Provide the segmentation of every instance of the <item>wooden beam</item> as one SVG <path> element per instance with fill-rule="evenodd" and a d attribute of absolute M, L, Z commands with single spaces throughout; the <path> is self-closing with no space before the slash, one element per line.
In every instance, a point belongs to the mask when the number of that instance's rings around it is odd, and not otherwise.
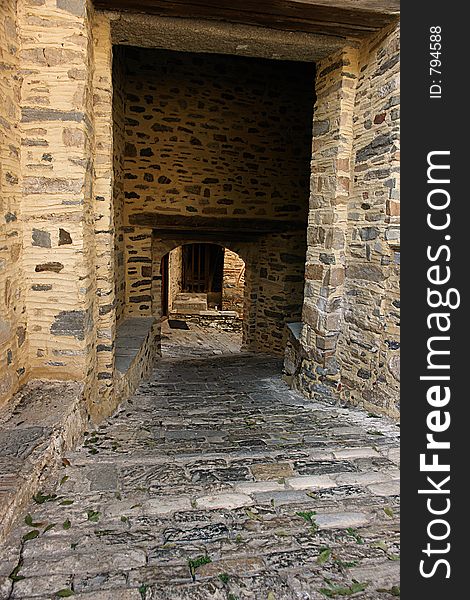
<path fill-rule="evenodd" d="M 191 18 L 232 22 L 284 30 L 344 36 L 362 36 L 380 29 L 397 20 L 399 12 L 399 0 L 243 0 L 178 0 L 94 0 L 95 6 L 100 9 L 151 14 L 169 17 Z"/>
<path fill-rule="evenodd" d="M 257 236 L 272 233 L 305 230 L 307 225 L 306 221 L 296 221 L 243 218 L 189 216 L 141 212 L 129 215 L 129 224 L 155 229 L 158 235 L 163 234 L 176 237 L 181 234 L 200 237 L 202 235 L 230 235 L 237 239 L 242 235 Z"/>
<path fill-rule="evenodd" d="M 189 230 L 184 230 L 172 231 L 155 229 L 154 234 L 157 239 L 185 243 L 214 243 L 223 245 L 227 242 L 255 242 L 259 240 L 261 234 L 222 231 L 220 232 L 213 232 Z"/>

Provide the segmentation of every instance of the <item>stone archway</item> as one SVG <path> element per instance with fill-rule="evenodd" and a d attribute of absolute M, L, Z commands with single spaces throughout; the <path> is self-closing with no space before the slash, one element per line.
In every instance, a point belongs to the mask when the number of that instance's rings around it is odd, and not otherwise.
<path fill-rule="evenodd" d="M 238 255 L 245 262 L 245 275 L 242 332 L 242 348 L 246 350 L 257 350 L 257 341 L 255 335 L 257 316 L 257 307 L 256 302 L 258 277 L 256 271 L 256 247 L 248 242 L 241 242 L 227 241 L 222 238 L 218 241 L 207 242 L 204 238 L 198 238 L 196 234 L 193 238 L 176 238 L 170 240 L 159 237 L 158 231 L 154 231 L 152 237 L 152 288 L 151 292 L 152 302 L 152 314 L 157 322 L 157 328 L 163 316 L 162 309 L 162 262 L 165 256 L 178 247 L 190 244 L 196 244 L 201 242 L 214 244 L 230 250 Z"/>

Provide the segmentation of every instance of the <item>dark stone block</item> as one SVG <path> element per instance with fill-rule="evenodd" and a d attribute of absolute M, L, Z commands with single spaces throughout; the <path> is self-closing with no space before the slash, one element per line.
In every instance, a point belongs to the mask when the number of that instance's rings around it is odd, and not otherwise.
<path fill-rule="evenodd" d="M 75 111 L 64 111 L 46 108 L 23 108 L 21 114 L 21 121 L 24 122 L 47 121 L 57 121 L 88 122 L 88 120 L 84 113 Z M 62 1 L 66 2 L 68 0 L 62 0 Z M 83 0 L 77 0 L 81 2 Z"/>
<path fill-rule="evenodd" d="M 109 380 L 113 378 L 113 374 L 112 373 L 104 372 L 100 372 L 102 373 L 98 373 L 97 379 L 100 380 Z"/>
<path fill-rule="evenodd" d="M 26 328 L 23 326 L 21 326 L 17 328 L 16 332 L 18 347 L 22 346 L 25 340 L 26 336 Z"/>
<path fill-rule="evenodd" d="M 48 262 L 50 263 L 45 263 L 37 265 L 36 264 L 35 271 L 36 272 L 52 272 L 59 273 L 64 267 L 64 265 L 58 262 Z"/>
<path fill-rule="evenodd" d="M 281 261 L 285 263 L 292 264 L 296 264 L 300 263 L 303 264 L 305 260 L 303 256 L 296 255 L 287 253 L 281 253 L 280 256 Z"/>
<path fill-rule="evenodd" d="M 151 296 L 149 295 L 139 295 L 141 296 L 136 296 L 132 297 L 132 295 L 129 299 L 129 301 L 133 303 L 150 302 L 151 300 Z"/>
<path fill-rule="evenodd" d="M 356 161 L 361 162 L 365 161 L 372 157 L 380 155 L 390 151 L 392 147 L 393 143 L 393 139 L 392 134 L 381 134 L 375 138 L 367 145 L 359 150 L 356 154 Z"/>
<path fill-rule="evenodd" d="M 376 239 L 379 235 L 380 232 L 378 228 L 374 227 L 365 227 L 360 229 L 360 234 L 361 240 L 365 241 L 372 240 Z"/>
<path fill-rule="evenodd" d="M 35 426 L 31 427 L 17 428 L 13 430 L 4 430 L 0 431 L 0 457 L 19 458 L 23 459 L 27 458 L 40 443 L 47 438 L 50 432 L 50 428 Z"/>
<path fill-rule="evenodd" d="M 129 263 L 151 263 L 152 261 L 152 259 L 147 257 L 130 257 L 128 260 Z"/>
<path fill-rule="evenodd" d="M 137 151 L 135 145 L 127 142 L 126 141 L 124 151 L 124 155 L 127 157 L 136 157 L 137 155 Z"/>
<path fill-rule="evenodd" d="M 346 460 L 333 460 L 329 461 L 296 461 L 294 464 L 294 468 L 299 475 L 318 475 L 332 473 L 355 472 L 359 471 L 358 467 L 353 462 Z"/>
<path fill-rule="evenodd" d="M 36 229 L 32 229 L 32 245 L 45 248 L 51 248 L 51 237 L 49 232 Z"/>
<path fill-rule="evenodd" d="M 53 286 L 49 284 L 35 284 L 31 286 L 31 289 L 34 291 L 49 291 L 51 290 Z"/>
<path fill-rule="evenodd" d="M 104 305 L 99 307 L 99 314 L 102 316 L 108 314 L 113 310 L 114 306 L 113 302 L 112 304 Z"/>
<path fill-rule="evenodd" d="M 103 344 L 98 344 L 97 347 L 97 352 L 112 352 L 113 348 L 114 348 L 114 344 L 109 345 Z"/>
<path fill-rule="evenodd" d="M 371 372 L 365 369 L 362 368 L 358 370 L 357 375 L 359 377 L 362 379 L 370 379 L 371 377 Z"/>
<path fill-rule="evenodd" d="M 365 264 L 357 264 L 355 265 L 349 265 L 346 270 L 346 274 L 347 278 L 354 279 L 362 279 L 370 281 L 378 282 L 382 281 L 386 278 L 383 272 L 379 267 L 375 265 Z"/>
<path fill-rule="evenodd" d="M 61 228 L 59 228 L 59 246 L 63 245 L 72 244 L 72 239 L 69 232 Z"/>
<path fill-rule="evenodd" d="M 320 253 L 319 258 L 322 263 L 327 264 L 336 264 L 336 260 L 334 255 L 325 253 Z"/>
<path fill-rule="evenodd" d="M 184 188 L 186 192 L 193 194 L 199 195 L 201 191 L 201 186 L 199 185 L 188 185 Z"/>
<path fill-rule="evenodd" d="M 56 6 L 60 9 L 72 14 L 80 17 L 85 15 L 85 7 L 86 3 L 85 0 L 56 0 Z"/>
<path fill-rule="evenodd" d="M 399 62 L 400 58 L 399 54 L 396 54 L 382 64 L 379 68 L 374 74 L 374 78 L 382 75 L 387 71 L 389 70 L 395 65 Z"/>
<path fill-rule="evenodd" d="M 367 182 L 367 180 L 376 179 L 382 179 L 386 178 L 390 176 L 391 170 L 389 169 L 375 169 L 377 170 L 369 171 L 367 172 L 364 178 Z"/>
<path fill-rule="evenodd" d="M 50 330 L 53 335 L 60 336 L 72 336 L 79 340 L 84 340 L 86 332 L 91 328 L 92 322 L 90 311 L 80 310 L 73 310 L 69 311 L 61 311 L 55 318 Z"/>
<path fill-rule="evenodd" d="M 314 121 L 313 126 L 313 136 L 316 137 L 323 135 L 329 131 L 330 127 L 330 122 L 327 118 L 326 120 Z"/>
<path fill-rule="evenodd" d="M 131 286 L 132 288 L 136 288 L 144 286 L 149 286 L 151 283 L 152 282 L 148 279 L 144 279 L 133 283 Z"/>

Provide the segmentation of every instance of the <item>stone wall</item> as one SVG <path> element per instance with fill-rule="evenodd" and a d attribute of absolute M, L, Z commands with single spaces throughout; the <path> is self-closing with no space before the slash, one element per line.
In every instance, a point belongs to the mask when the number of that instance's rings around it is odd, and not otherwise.
<path fill-rule="evenodd" d="M 354 112 L 353 185 L 348 204 L 347 268 L 345 285 L 343 334 L 338 347 L 338 355 L 342 365 L 342 383 L 344 396 L 353 403 L 359 403 L 372 410 L 376 409 L 398 417 L 399 397 L 399 326 L 400 322 L 399 273 L 400 254 L 399 153 L 399 28 L 385 31 L 367 41 L 361 48 L 359 56 L 359 74 Z"/>
<path fill-rule="evenodd" d="M 95 302 L 96 292 L 93 179 L 93 48 L 91 30 L 91 11 L 88 2 L 80 0 L 73 2 L 47 0 L 41 3 L 26 0 L 20 4 L 21 10 L 19 17 L 21 36 L 21 124 L 23 147 L 21 164 L 22 174 L 23 267 L 28 321 L 29 361 L 32 376 L 60 379 L 92 380 L 96 364 L 96 321 L 98 308 Z"/>
<path fill-rule="evenodd" d="M 114 216 L 114 241 L 115 247 L 114 264 L 116 304 L 116 321 L 118 325 L 124 319 L 126 304 L 125 250 L 123 224 L 124 196 L 124 156 L 125 136 L 124 127 L 125 113 L 124 78 L 124 66 L 119 49 L 113 48 L 112 80 L 113 90 L 113 194 Z"/>
<path fill-rule="evenodd" d="M 311 116 L 313 103 L 313 66 L 301 63 L 287 63 L 213 55 L 199 55 L 130 48 L 126 50 L 126 148 L 125 171 L 126 217 L 140 211 L 171 214 L 251 217 L 299 220 L 305 219 L 307 205 L 305 195 L 309 174 Z"/>
<path fill-rule="evenodd" d="M 346 46 L 342 51 L 317 64 L 316 93 L 317 99 L 314 115 L 310 206 L 307 236 L 307 258 L 305 270 L 305 284 L 301 340 L 305 355 L 301 368 L 299 387 L 312 397 L 323 398 L 336 395 L 342 370 L 337 357 L 337 340 L 342 334 L 342 308 L 346 261 L 347 212 L 348 198 L 351 187 L 351 161 L 355 91 L 357 80 L 357 49 L 353 46 Z"/>
<path fill-rule="evenodd" d="M 22 266 L 22 226 L 20 144 L 27 148 L 28 140 L 21 140 L 18 124 L 20 119 L 19 101 L 21 81 L 21 75 L 19 71 L 19 42 L 17 26 L 17 0 L 3 0 L 0 5 L 0 406 L 5 403 L 25 380 L 28 374 L 28 340 L 26 320 L 25 295 Z"/>
<path fill-rule="evenodd" d="M 399 113 L 398 74 L 399 70 L 398 29 L 390 28 L 358 45 L 352 44 L 317 65 L 316 95 L 317 101 L 314 114 L 312 168 L 305 292 L 301 333 L 294 361 L 290 355 L 288 362 L 296 368 L 293 379 L 294 385 L 308 396 L 335 401 L 341 399 L 393 416 L 398 416 L 399 380 L 399 240 L 398 131 Z M 290 344 L 289 353 L 293 352 L 294 344 Z"/>
<path fill-rule="evenodd" d="M 243 304 L 245 276 L 245 263 L 237 254 L 228 249 L 224 249 L 224 263 L 223 272 L 222 295 L 222 309 L 237 311 L 240 317 L 243 317 Z"/>

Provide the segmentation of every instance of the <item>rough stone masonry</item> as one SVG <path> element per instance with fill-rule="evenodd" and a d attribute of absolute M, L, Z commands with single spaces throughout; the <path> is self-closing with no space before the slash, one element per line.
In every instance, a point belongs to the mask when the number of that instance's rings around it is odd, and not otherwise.
<path fill-rule="evenodd" d="M 250 24 L 175 18 L 98 9 L 91 0 L 2 0 L 0 14 L 0 407 L 10 415 L 22 387 L 46 380 L 59 391 L 64 382 L 77 382 L 79 420 L 65 445 L 75 443 L 87 419 L 97 423 L 111 414 L 138 383 L 136 374 L 148 373 L 159 346 L 163 256 L 184 243 L 215 242 L 238 254 L 244 262 L 243 341 L 245 350 L 286 356 L 286 376 L 291 385 L 307 397 L 319 402 L 344 402 L 395 418 L 399 416 L 399 83 L 399 32 L 395 16 L 386 11 L 351 11 L 350 19 L 365 19 L 358 26 L 331 24 L 315 33 Z M 129 381 L 116 368 L 116 338 L 128 318 L 155 318 L 145 336 Z M 153 83 L 138 81 L 150 55 L 155 59 Z M 54 441 L 55 461 L 64 447 Z"/>

